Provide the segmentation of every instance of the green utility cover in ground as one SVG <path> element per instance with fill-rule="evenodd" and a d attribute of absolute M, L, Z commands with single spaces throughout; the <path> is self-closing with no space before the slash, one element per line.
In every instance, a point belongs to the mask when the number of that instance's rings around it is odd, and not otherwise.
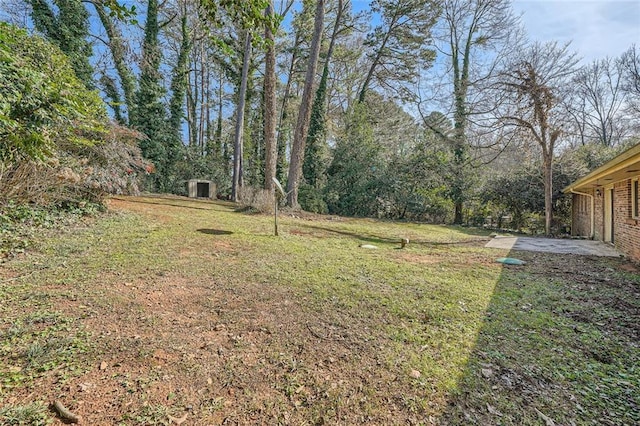
<path fill-rule="evenodd" d="M 526 262 L 519 259 L 514 258 L 510 258 L 506 257 L 508 258 L 500 258 L 496 259 L 497 262 L 510 265 L 522 265 L 526 264 Z"/>

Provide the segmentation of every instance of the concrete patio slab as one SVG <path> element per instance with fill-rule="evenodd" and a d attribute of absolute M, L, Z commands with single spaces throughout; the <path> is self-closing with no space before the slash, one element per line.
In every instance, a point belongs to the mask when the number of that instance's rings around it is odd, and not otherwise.
<path fill-rule="evenodd" d="M 484 247 L 504 249 L 554 253 L 619 257 L 620 253 L 615 250 L 611 245 L 600 241 L 586 240 L 561 239 L 526 237 L 519 237 L 497 236 L 487 243 Z"/>

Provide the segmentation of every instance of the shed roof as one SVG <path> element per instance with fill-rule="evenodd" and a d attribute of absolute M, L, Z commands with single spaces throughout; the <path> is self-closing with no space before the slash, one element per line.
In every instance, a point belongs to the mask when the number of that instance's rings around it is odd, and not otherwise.
<path fill-rule="evenodd" d="M 564 194 L 574 191 L 582 191 L 597 188 L 627 179 L 640 174 L 640 144 L 637 144 L 622 153 L 582 178 L 579 179 L 563 189 Z"/>

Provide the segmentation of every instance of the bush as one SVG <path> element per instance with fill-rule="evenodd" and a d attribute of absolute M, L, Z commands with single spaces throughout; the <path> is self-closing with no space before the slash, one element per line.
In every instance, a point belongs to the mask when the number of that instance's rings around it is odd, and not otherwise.
<path fill-rule="evenodd" d="M 76 76 L 66 56 L 55 46 L 36 36 L 29 36 L 25 31 L 4 23 L 0 23 L 0 161 L 6 162 L 19 161 L 26 159 L 43 159 L 54 152 L 57 144 L 62 141 L 73 144 L 90 145 L 103 133 L 106 120 L 106 109 L 97 92 L 87 90 L 85 86 Z"/>
<path fill-rule="evenodd" d="M 141 134 L 108 123 L 105 106 L 96 92 L 87 90 L 84 84 L 76 77 L 67 57 L 56 47 L 37 36 L 30 36 L 24 31 L 0 22 L 0 207 L 11 202 L 54 206 L 78 204 L 87 201 L 100 203 L 106 194 L 136 193 L 138 189 L 138 178 L 153 171 L 153 166 L 143 160 L 137 145 Z"/>
<path fill-rule="evenodd" d="M 299 190 L 298 200 L 302 209 L 309 212 L 324 214 L 328 214 L 328 208 L 326 203 L 324 200 L 322 191 L 308 184 L 301 184 Z"/>
<path fill-rule="evenodd" d="M 210 155 L 202 156 L 199 147 L 187 146 L 182 148 L 182 152 L 179 158 L 176 162 L 173 168 L 173 175 L 168 178 L 170 182 L 167 188 L 169 192 L 179 195 L 187 195 L 187 182 L 192 179 L 199 179 L 210 180 L 216 183 L 216 187 L 218 192 L 217 196 L 226 200 L 230 195 L 231 183 L 231 175 L 227 167 L 227 161 L 219 156 Z"/>
<path fill-rule="evenodd" d="M 5 205 L 10 202 L 35 204 L 46 206 L 63 205 L 77 205 L 86 201 L 100 203 L 107 194 L 137 194 L 139 190 L 139 178 L 153 171 L 153 166 L 142 158 L 140 151 L 136 144 L 139 134 L 130 130 L 113 125 L 102 143 L 89 146 L 78 146 L 72 145 L 59 147 L 55 157 L 51 157 L 44 161 L 27 159 L 0 164 L 0 204 Z"/>
<path fill-rule="evenodd" d="M 137 195 L 140 190 L 141 179 L 155 172 L 154 165 L 144 159 L 138 145 L 138 141 L 145 137 L 141 133 L 114 124 L 109 127 L 109 131 L 103 142 L 92 146 L 73 149 L 67 152 L 69 162 L 74 164 L 74 170 L 82 173 L 83 179 L 75 184 L 74 191 L 80 198 L 99 201 L 107 194 L 120 194 Z"/>

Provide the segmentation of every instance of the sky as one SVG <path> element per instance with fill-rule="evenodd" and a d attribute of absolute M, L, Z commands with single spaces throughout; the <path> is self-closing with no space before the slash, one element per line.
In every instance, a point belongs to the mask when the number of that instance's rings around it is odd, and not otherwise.
<path fill-rule="evenodd" d="M 516 13 L 521 15 L 522 21 L 531 40 L 547 41 L 556 40 L 561 42 L 572 41 L 571 46 L 582 58 L 584 62 L 590 62 L 595 59 L 608 57 L 618 57 L 633 44 L 640 46 L 640 0 L 515 0 L 512 5 Z"/>
<path fill-rule="evenodd" d="M 512 4 L 516 14 L 521 15 L 521 19 L 530 39 L 534 41 L 556 41 L 563 42 L 572 41 L 571 46 L 586 63 L 605 57 L 618 57 L 633 44 L 640 45 L 640 0 L 514 0 Z M 355 10 L 367 9 L 370 0 L 352 0 Z"/>

